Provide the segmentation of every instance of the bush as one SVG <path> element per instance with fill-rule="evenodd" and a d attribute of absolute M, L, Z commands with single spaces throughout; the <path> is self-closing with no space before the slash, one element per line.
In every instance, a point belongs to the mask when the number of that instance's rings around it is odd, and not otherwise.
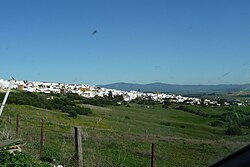
<path fill-rule="evenodd" d="M 159 103 L 159 102 L 154 101 L 152 98 L 148 97 L 146 98 L 138 98 L 133 101 L 133 102 L 137 102 L 137 104 L 146 105 L 155 105 Z"/>
<path fill-rule="evenodd" d="M 132 119 L 128 116 L 125 116 L 125 119 Z"/>
<path fill-rule="evenodd" d="M 162 108 L 169 108 L 169 105 L 165 104 L 164 105 L 163 103 Z"/>
<path fill-rule="evenodd" d="M 28 166 L 37 167 L 49 167 L 51 166 L 47 163 L 46 163 L 39 161 L 34 160 L 34 159 L 27 155 L 23 153 L 19 153 L 11 154 L 7 152 L 1 152 L 0 157 L 0 162 L 1 166 L 12 167 L 24 167 Z"/>
<path fill-rule="evenodd" d="M 208 125 L 215 127 L 222 127 L 223 126 L 223 122 L 221 121 L 215 120 L 217 121 L 210 122 L 210 124 Z"/>
<path fill-rule="evenodd" d="M 244 118 L 246 119 L 242 120 L 241 124 L 244 126 L 248 126 L 246 127 L 250 128 L 250 117 L 247 118 Z"/>
<path fill-rule="evenodd" d="M 78 117 L 77 116 L 77 115 L 76 111 L 69 111 L 68 116 L 74 118 Z"/>
<path fill-rule="evenodd" d="M 238 124 L 231 122 L 229 122 L 227 130 L 225 132 L 226 135 L 232 135 L 230 136 L 237 135 L 242 135 L 243 134 L 239 126 L 238 125 Z"/>
<path fill-rule="evenodd" d="M 197 110 L 197 111 L 191 109 L 185 106 L 178 106 L 174 109 L 185 111 L 183 112 L 187 112 L 200 116 L 204 117 L 208 117 L 211 115 L 201 112 L 201 110 Z"/>
<path fill-rule="evenodd" d="M 168 122 L 163 121 L 161 122 L 160 123 L 160 124 L 165 126 L 169 126 L 172 125 Z"/>
<path fill-rule="evenodd" d="M 51 162 L 53 162 L 53 158 L 55 161 L 55 159 L 59 159 L 60 157 L 60 151 L 53 145 L 48 145 L 46 146 L 45 144 L 44 148 L 43 155 L 42 159 L 43 157 L 44 161 Z"/>
<path fill-rule="evenodd" d="M 75 110 L 77 114 L 82 115 L 88 115 L 92 113 L 91 109 L 90 108 L 76 107 L 75 106 Z"/>

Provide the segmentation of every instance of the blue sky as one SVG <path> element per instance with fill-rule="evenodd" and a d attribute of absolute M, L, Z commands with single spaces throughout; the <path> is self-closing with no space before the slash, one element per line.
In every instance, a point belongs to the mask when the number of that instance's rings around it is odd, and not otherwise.
<path fill-rule="evenodd" d="M 11 75 L 20 80 L 52 81 L 72 83 L 104 84 L 118 82 L 143 83 L 159 82 L 181 84 L 212 84 L 235 83 L 250 83 L 250 0 L 244 0 L 126 0 L 22 0 L 2 0 L 0 4 L 0 78 L 7 78 Z M 94 35 L 90 34 L 95 30 L 99 31 Z"/>

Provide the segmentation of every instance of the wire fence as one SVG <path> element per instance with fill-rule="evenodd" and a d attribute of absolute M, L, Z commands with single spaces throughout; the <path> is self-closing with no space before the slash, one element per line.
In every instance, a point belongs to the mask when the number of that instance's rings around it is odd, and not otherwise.
<path fill-rule="evenodd" d="M 191 166 L 207 166 L 224 155 L 219 152 L 215 152 L 214 148 L 210 141 L 202 140 L 187 140 L 175 138 L 164 138 L 160 136 L 153 136 L 146 130 L 141 135 L 133 134 L 127 134 L 123 132 L 114 131 L 95 127 L 82 126 L 78 128 L 81 134 L 76 135 L 75 127 L 73 126 L 63 124 L 54 120 L 47 119 L 33 118 L 29 114 L 29 116 L 14 114 L 9 114 L 0 118 L 0 140 L 9 139 L 22 139 L 25 143 L 22 147 L 22 151 L 38 159 L 57 164 L 62 164 L 65 166 L 80 166 L 78 162 L 82 160 L 83 166 L 91 167 L 94 166 L 121 166 Z M 231 152 L 222 145 L 224 151 Z M 185 150 L 189 150 L 189 154 L 187 155 Z M 197 159 L 194 158 L 198 155 Z"/>
<path fill-rule="evenodd" d="M 1 120 L 0 129 L 1 132 L 5 131 L 5 135 L 3 132 L 1 135 L 1 140 L 8 139 L 22 139 L 24 143 L 22 147 L 22 151 L 36 158 L 41 160 L 46 161 L 57 164 L 62 164 L 65 166 L 124 166 L 124 162 L 127 156 L 126 151 L 111 152 L 107 153 L 110 154 L 114 153 L 115 159 L 110 158 L 105 156 L 105 150 L 120 149 L 115 147 L 114 149 L 112 145 L 108 145 L 107 148 L 100 148 L 100 150 L 96 150 L 96 146 L 100 145 L 100 141 L 104 138 L 101 137 L 103 133 L 91 135 L 92 139 L 91 140 L 88 134 L 95 130 L 88 127 L 76 127 L 60 124 L 53 122 L 49 120 L 37 119 L 31 119 L 24 116 L 18 114 L 14 117 L 10 117 L 8 116 Z M 154 165 L 155 156 L 151 157 L 147 157 L 152 161 L 151 166 L 155 166 Z M 117 142 L 116 144 L 113 139 L 111 142 L 117 147 Z M 79 130 L 78 137 L 76 134 L 75 129 Z M 154 152 L 151 153 L 154 155 Z"/>

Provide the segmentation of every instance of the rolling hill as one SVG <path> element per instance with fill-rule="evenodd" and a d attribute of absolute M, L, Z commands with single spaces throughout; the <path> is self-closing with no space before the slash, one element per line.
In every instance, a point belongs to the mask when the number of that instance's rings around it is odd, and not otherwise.
<path fill-rule="evenodd" d="M 250 84 L 230 84 L 210 85 L 183 85 L 171 84 L 159 83 L 141 84 L 137 84 L 127 83 L 119 82 L 121 83 L 116 83 L 104 85 L 98 85 L 98 86 L 106 88 L 124 90 L 128 91 L 133 90 L 139 90 L 143 92 L 157 92 L 155 91 L 170 93 L 219 93 L 236 92 L 241 91 L 250 90 Z"/>

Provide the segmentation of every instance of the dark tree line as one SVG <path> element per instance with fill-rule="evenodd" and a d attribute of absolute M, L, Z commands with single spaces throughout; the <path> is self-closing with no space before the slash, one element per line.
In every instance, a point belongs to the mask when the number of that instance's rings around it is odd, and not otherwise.
<path fill-rule="evenodd" d="M 72 101 L 74 101 L 79 104 L 87 104 L 99 106 L 103 106 L 102 107 L 111 105 L 113 106 L 117 106 L 121 104 L 126 104 L 128 103 L 124 102 L 124 99 L 122 95 L 117 95 L 113 96 L 111 92 L 106 96 L 102 97 L 97 96 L 93 98 L 86 98 L 73 93 L 67 94 L 68 98 Z"/>
<path fill-rule="evenodd" d="M 196 115 L 204 117 L 208 117 L 209 115 L 209 114 L 201 112 L 200 110 L 194 110 L 182 105 L 180 106 L 175 107 L 175 109 L 185 111 L 183 112 L 188 112 Z"/>
<path fill-rule="evenodd" d="M 155 101 L 150 97 L 145 98 L 139 97 L 136 98 L 131 101 L 132 103 L 136 103 L 142 105 L 154 105 L 159 104 L 159 102 Z"/>
<path fill-rule="evenodd" d="M 63 95 L 59 94 L 54 94 L 34 93 L 21 91 L 19 92 L 11 92 L 7 101 L 7 105 L 8 104 L 29 105 L 50 110 L 59 110 L 63 112 L 69 113 L 69 116 L 74 117 L 78 115 L 87 115 L 92 113 L 91 109 L 89 108 L 82 107 L 78 104 L 89 104 L 99 106 L 106 106 L 110 105 L 117 106 L 121 104 L 127 104 L 124 100 L 122 95 L 117 95 L 113 96 L 111 91 L 107 96 L 101 97 L 87 98 L 77 95 L 78 94 L 68 93 Z M 2 101 L 4 97 L 5 93 L 0 93 L 0 100 Z"/>
<path fill-rule="evenodd" d="M 89 108 L 81 107 L 74 102 L 70 97 L 66 95 L 61 97 L 57 95 L 55 98 L 53 95 L 54 99 L 49 97 L 53 97 L 50 95 L 40 93 L 20 92 L 11 92 L 7 101 L 7 105 L 8 104 L 29 105 L 50 110 L 59 110 L 63 112 L 70 113 L 73 115 L 78 115 L 76 114 L 83 115 L 87 115 L 92 113 L 91 109 Z M 4 93 L 0 93 L 0 100 L 2 101 L 4 97 Z"/>

